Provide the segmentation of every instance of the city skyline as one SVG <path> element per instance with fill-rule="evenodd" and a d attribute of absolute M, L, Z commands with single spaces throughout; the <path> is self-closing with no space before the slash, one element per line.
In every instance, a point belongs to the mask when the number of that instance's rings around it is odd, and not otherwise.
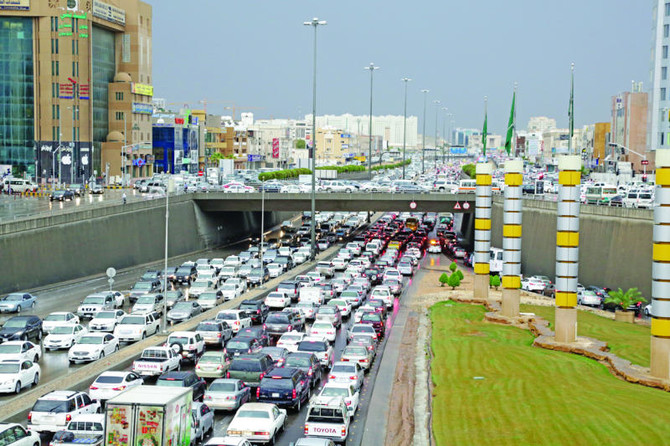
<path fill-rule="evenodd" d="M 154 12 L 154 55 L 156 95 L 172 103 L 189 102 L 192 108 L 203 107 L 196 101 L 208 99 L 208 112 L 232 114 L 222 107 L 236 103 L 238 116 L 247 106 L 259 118 L 300 118 L 311 110 L 312 36 L 301 23 L 315 16 L 328 21 L 328 25 L 319 29 L 317 114 L 368 114 L 369 83 L 363 68 L 371 62 L 381 67 L 376 76 L 373 115 L 402 115 L 402 76 L 413 77 L 408 96 L 408 113 L 422 118 L 422 89 L 428 88 L 430 100 L 437 99 L 453 113 L 456 127 L 477 128 L 482 126 L 484 96 L 488 96 L 490 130 L 501 133 L 505 128 L 515 81 L 519 83 L 517 121 L 521 127 L 532 116 L 553 116 L 559 127 L 567 127 L 570 64 L 575 62 L 575 127 L 609 120 L 610 96 L 629 89 L 631 80 L 642 81 L 648 89 L 652 15 L 652 3 L 642 6 L 621 0 L 597 0 L 585 4 L 572 0 L 555 6 L 520 0 L 501 6 L 491 0 L 484 0 L 480 5 L 427 2 L 411 10 L 400 9 L 403 5 L 397 1 L 360 4 L 347 3 L 313 5 L 305 1 L 294 1 L 288 9 L 284 4 L 268 4 L 256 9 L 256 2 L 208 5 L 208 15 L 198 8 L 180 9 L 180 15 L 173 14 L 177 7 L 173 0 L 149 0 Z M 434 113 L 427 113 L 427 134 L 433 134 Z M 442 115 L 437 124 L 441 134 Z"/>

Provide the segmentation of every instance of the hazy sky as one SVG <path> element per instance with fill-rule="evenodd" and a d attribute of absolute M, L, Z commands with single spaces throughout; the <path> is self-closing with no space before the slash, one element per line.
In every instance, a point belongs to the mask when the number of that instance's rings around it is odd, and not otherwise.
<path fill-rule="evenodd" d="M 314 16 L 329 22 L 318 30 L 317 114 L 368 114 L 370 74 L 362 68 L 372 62 L 382 68 L 374 73 L 374 114 L 403 114 L 403 77 L 411 78 L 408 88 L 408 114 L 420 116 L 419 133 L 424 109 L 421 89 L 428 89 L 427 135 L 434 132 L 435 108 L 431 101 L 437 99 L 455 115 L 456 126 L 481 128 L 483 121 L 483 97 L 489 97 L 489 131 L 503 132 L 506 128 L 514 82 L 518 82 L 518 125 L 525 129 L 529 117 L 543 115 L 557 118 L 559 126 L 567 126 L 571 63 L 575 62 L 575 127 L 608 120 L 611 96 L 631 88 L 631 80 L 649 82 L 652 1 L 648 0 L 476 0 L 427 0 L 410 2 L 395 0 L 322 1 L 312 0 L 189 0 L 144 0 L 153 5 L 153 78 L 156 96 L 166 98 L 168 102 L 196 102 L 205 98 L 211 101 L 207 112 L 224 113 L 222 101 L 233 102 L 242 107 L 260 107 L 252 111 L 260 118 L 296 118 L 312 111 L 312 72 L 313 28 L 302 24 Z M 443 118 L 440 110 L 439 129 L 441 134 Z"/>

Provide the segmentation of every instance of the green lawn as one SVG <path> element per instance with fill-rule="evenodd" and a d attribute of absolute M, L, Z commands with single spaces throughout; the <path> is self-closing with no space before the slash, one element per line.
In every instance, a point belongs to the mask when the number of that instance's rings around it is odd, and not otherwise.
<path fill-rule="evenodd" d="M 585 311 L 578 311 L 578 335 L 594 338 L 607 343 L 611 351 L 618 356 L 631 362 L 648 368 L 650 364 L 650 327 L 614 321 Z M 534 313 L 549 321 L 551 326 L 553 326 L 555 314 L 555 307 L 549 307 L 530 305 L 521 305 L 520 311 Z"/>
<path fill-rule="evenodd" d="M 438 445 L 652 445 L 669 444 L 670 424 L 664 414 L 670 406 L 670 393 L 624 382 L 612 376 L 603 365 L 584 357 L 532 347 L 533 337 L 529 331 L 483 322 L 485 310 L 482 306 L 443 302 L 431 307 L 433 360 L 432 371 L 434 390 L 432 427 Z"/>

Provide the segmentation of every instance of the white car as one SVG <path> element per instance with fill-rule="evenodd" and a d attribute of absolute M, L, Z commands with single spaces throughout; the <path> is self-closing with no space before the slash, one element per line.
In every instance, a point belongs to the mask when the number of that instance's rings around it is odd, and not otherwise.
<path fill-rule="evenodd" d="M 106 333 L 89 333 L 81 338 L 78 343 L 71 347 L 68 352 L 68 359 L 71 363 L 88 362 L 101 359 L 119 350 L 119 341 L 114 335 Z"/>
<path fill-rule="evenodd" d="M 386 286 L 379 285 L 374 287 L 370 295 L 370 299 L 380 299 L 386 304 L 387 308 L 392 307 L 394 302 L 394 298 L 390 288 Z"/>
<path fill-rule="evenodd" d="M 216 291 L 217 287 L 216 283 L 212 280 L 203 280 L 199 279 L 192 283 L 188 291 L 188 295 L 192 298 L 196 298 L 205 292 L 210 291 Z"/>
<path fill-rule="evenodd" d="M 226 322 L 231 328 L 234 334 L 238 332 L 243 328 L 251 327 L 251 319 L 248 315 L 245 310 L 223 310 L 218 313 L 215 320 L 222 320 Z"/>
<path fill-rule="evenodd" d="M 142 377 L 135 372 L 121 371 L 106 371 L 99 375 L 89 388 L 89 394 L 92 399 L 100 401 L 105 401 L 119 394 L 124 392 L 133 387 L 142 385 L 144 382 Z"/>
<path fill-rule="evenodd" d="M 325 281 L 325 277 L 320 273 L 316 271 L 312 271 L 306 274 L 306 276 L 310 278 L 311 278 L 313 286 L 314 285 L 321 283 Z"/>
<path fill-rule="evenodd" d="M 247 291 L 247 282 L 245 279 L 238 277 L 233 277 L 235 278 L 226 279 L 225 284 L 232 284 L 238 287 L 238 289 L 240 293 L 241 294 Z"/>
<path fill-rule="evenodd" d="M 247 439 L 240 437 L 236 437 L 226 436 L 224 437 L 213 437 L 208 440 L 203 446 L 253 446 Z"/>
<path fill-rule="evenodd" d="M 38 385 L 41 370 L 38 364 L 28 360 L 6 360 L 0 363 L 0 393 L 18 393 L 24 388 L 32 384 Z"/>
<path fill-rule="evenodd" d="M 397 269 L 393 268 L 386 268 L 383 275 L 382 281 L 385 281 L 389 279 L 394 279 L 400 281 L 402 281 L 402 275 Z"/>
<path fill-rule="evenodd" d="M 276 291 L 268 294 L 265 300 L 265 305 L 271 308 L 285 308 L 291 305 L 291 301 L 290 297 L 285 294 L 281 292 L 276 292 Z"/>
<path fill-rule="evenodd" d="M 331 299 L 328 303 L 328 305 L 335 306 L 340 312 L 342 319 L 350 316 L 352 309 L 352 305 L 350 301 L 345 299 Z"/>
<path fill-rule="evenodd" d="M 240 257 L 239 256 L 231 255 L 226 258 L 223 264 L 226 266 L 239 266 L 243 263 Z"/>
<path fill-rule="evenodd" d="M 65 429 L 70 420 L 79 415 L 98 413 L 101 409 L 100 403 L 91 399 L 87 393 L 67 390 L 59 390 L 50 392 L 38 398 L 28 415 L 28 429 L 37 433 L 48 432 L 54 433 L 59 430 Z"/>
<path fill-rule="evenodd" d="M 44 339 L 43 342 L 44 348 L 50 350 L 55 350 L 65 348 L 70 348 L 80 340 L 82 336 L 88 334 L 88 330 L 80 324 L 72 326 L 63 326 L 54 328 Z"/>
<path fill-rule="evenodd" d="M 39 433 L 27 430 L 21 425 L 12 423 L 0 423 L 0 439 L 3 439 L 3 444 L 7 446 L 40 446 L 41 440 Z M 14 439 L 12 441 L 8 441 L 4 439 Z"/>
<path fill-rule="evenodd" d="M 21 360 L 19 361 L 29 360 L 33 362 L 38 362 L 42 355 L 40 347 L 28 341 L 7 341 L 7 342 L 0 344 L 0 361 L 11 360 Z"/>
<path fill-rule="evenodd" d="M 334 351 L 330 342 L 322 337 L 316 337 L 306 336 L 298 345 L 297 352 L 302 352 L 313 353 L 324 367 L 329 368 L 331 367 L 334 361 L 333 354 L 334 356 Z"/>
<path fill-rule="evenodd" d="M 239 287 L 234 284 L 226 282 L 219 289 L 222 293 L 224 300 L 227 301 L 234 299 L 240 296 L 241 294 L 239 290 Z"/>
<path fill-rule="evenodd" d="M 259 403 L 246 403 L 239 408 L 234 417 L 228 426 L 226 433 L 228 436 L 243 437 L 251 442 L 258 443 L 274 443 L 277 435 L 281 431 L 283 431 L 287 420 L 287 414 L 285 409 L 279 409 L 275 404 Z"/>
<path fill-rule="evenodd" d="M 308 301 L 304 301 L 296 304 L 296 308 L 298 308 L 304 315 L 305 319 L 314 319 L 318 307 L 315 303 Z"/>
<path fill-rule="evenodd" d="M 332 343 L 336 341 L 337 330 L 332 323 L 324 320 L 316 320 L 312 325 L 309 330 L 309 336 L 316 337 L 322 337 L 326 339 Z"/>
<path fill-rule="evenodd" d="M 283 267 L 281 264 L 277 263 L 270 263 L 267 267 L 270 279 L 271 278 L 275 278 L 280 276 L 283 272 Z"/>
<path fill-rule="evenodd" d="M 102 311 L 96 314 L 90 322 L 89 321 L 88 327 L 90 331 L 96 331 L 113 332 L 116 326 L 127 314 L 122 310 L 108 310 L 106 311 Z"/>
<path fill-rule="evenodd" d="M 79 317 L 71 312 L 54 312 L 45 317 L 42 323 L 42 329 L 44 333 L 49 333 L 54 327 L 61 326 L 72 326 L 80 323 Z"/>
<path fill-rule="evenodd" d="M 360 399 L 360 393 L 354 384 L 344 382 L 328 381 L 323 387 L 318 395 L 320 397 L 339 397 L 343 398 L 347 407 L 347 411 L 350 417 L 354 415 L 358 407 Z"/>
<path fill-rule="evenodd" d="M 546 288 L 547 284 L 543 281 L 539 279 L 530 277 L 532 278 L 525 278 L 521 280 L 521 286 L 522 290 L 533 292 L 542 292 Z"/>
<path fill-rule="evenodd" d="M 347 268 L 348 262 L 345 258 L 338 257 L 332 260 L 332 262 L 333 266 L 336 271 L 343 271 Z"/>
<path fill-rule="evenodd" d="M 441 247 L 439 243 L 433 243 L 431 242 L 428 249 L 428 253 L 433 254 L 440 254 L 441 252 Z"/>
<path fill-rule="evenodd" d="M 329 373 L 329 382 L 341 382 L 354 384 L 355 388 L 359 390 L 362 386 L 364 381 L 364 371 L 357 362 L 339 361 L 334 363 Z"/>
<path fill-rule="evenodd" d="M 199 402 L 193 402 L 191 411 L 193 418 L 196 422 L 192 427 L 194 435 L 191 439 L 196 439 L 199 443 L 203 442 L 205 435 L 213 433 L 214 423 L 214 411 L 206 404 Z"/>
<path fill-rule="evenodd" d="M 145 338 L 150 335 L 156 334 L 160 328 L 160 320 L 155 317 L 153 313 L 149 313 L 147 314 L 133 314 L 123 317 L 114 330 L 114 336 L 121 342 L 127 342 L 138 341 Z"/>
<path fill-rule="evenodd" d="M 278 340 L 276 346 L 281 347 L 286 349 L 290 352 L 296 352 L 299 344 L 304 338 L 307 335 L 303 332 L 292 331 L 282 334 Z"/>

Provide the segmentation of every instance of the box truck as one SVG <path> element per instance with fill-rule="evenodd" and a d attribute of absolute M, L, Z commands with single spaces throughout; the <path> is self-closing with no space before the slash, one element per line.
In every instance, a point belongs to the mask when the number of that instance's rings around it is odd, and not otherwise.
<path fill-rule="evenodd" d="M 106 419 L 104 441 L 104 446 L 190 446 L 191 428 L 191 414 L 192 392 L 191 388 L 153 386 L 141 385 L 133 388 L 108 400 L 105 409 L 105 415 Z"/>

